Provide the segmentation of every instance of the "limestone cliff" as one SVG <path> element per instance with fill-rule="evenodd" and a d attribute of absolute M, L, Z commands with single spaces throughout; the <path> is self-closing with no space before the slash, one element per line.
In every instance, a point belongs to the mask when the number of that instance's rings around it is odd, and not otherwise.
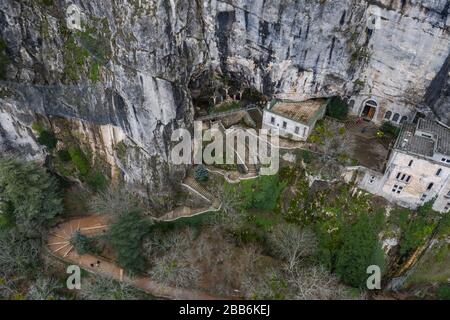
<path fill-rule="evenodd" d="M 64 129 L 58 120 L 62 119 L 75 130 L 74 139 L 107 162 L 112 167 L 110 174 L 119 173 L 129 183 L 139 185 L 148 191 L 164 191 L 183 176 L 185 168 L 172 166 L 168 161 L 171 132 L 178 127 L 192 128 L 193 110 L 189 84 L 201 75 L 213 71 L 229 76 L 268 95 L 301 98 L 338 95 L 354 97 L 354 113 L 358 112 L 365 98 L 377 98 L 380 105 L 379 118 L 384 108 L 412 115 L 417 107 L 426 112 L 429 106 L 439 118 L 449 123 L 448 59 L 450 52 L 450 33 L 449 2 L 445 0 L 385 0 L 375 1 L 343 0 L 129 0 L 1 0 L 0 6 L 0 151 L 18 152 L 29 158 L 44 159 L 46 152 L 37 142 L 32 126 L 36 121 L 42 121 L 58 135 Z M 71 3 L 77 5 L 82 11 L 82 29 L 78 31 L 67 28 L 67 9 Z"/>

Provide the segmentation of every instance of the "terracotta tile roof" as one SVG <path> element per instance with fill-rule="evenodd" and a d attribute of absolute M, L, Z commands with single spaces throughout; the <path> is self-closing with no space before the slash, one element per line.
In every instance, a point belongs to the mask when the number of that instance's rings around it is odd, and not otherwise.
<path fill-rule="evenodd" d="M 301 102 L 287 101 L 280 101 L 276 103 L 268 110 L 273 113 L 293 120 L 300 123 L 307 124 L 313 119 L 322 106 L 326 103 L 326 99 L 314 99 Z"/>

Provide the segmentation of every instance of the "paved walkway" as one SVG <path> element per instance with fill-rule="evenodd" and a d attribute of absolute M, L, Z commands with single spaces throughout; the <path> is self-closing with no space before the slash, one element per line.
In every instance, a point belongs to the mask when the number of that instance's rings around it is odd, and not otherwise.
<path fill-rule="evenodd" d="M 106 258 L 90 254 L 79 255 L 74 248 L 70 241 L 74 233 L 78 231 L 83 235 L 92 236 L 106 233 L 108 226 L 108 217 L 93 215 L 90 216 L 68 220 L 51 230 L 47 243 L 47 247 L 52 255 L 70 264 L 75 264 L 88 271 L 97 274 L 110 277 L 118 281 L 122 281 L 142 290 L 154 296 L 159 297 L 176 300 L 220 300 L 228 298 L 213 296 L 200 291 L 166 286 L 153 281 L 150 277 L 145 276 L 135 277 L 130 277 L 124 274 L 124 270 L 114 263 L 113 261 Z"/>
<path fill-rule="evenodd" d="M 47 242 L 47 248 L 52 255 L 68 263 L 75 264 L 88 271 L 97 274 L 108 276 L 119 281 L 125 282 L 154 296 L 176 300 L 180 299 L 185 300 L 200 300 L 237 299 L 233 298 L 217 297 L 195 290 L 185 289 L 165 286 L 154 281 L 149 277 L 145 276 L 135 277 L 130 277 L 124 274 L 124 270 L 117 265 L 111 260 L 91 254 L 79 255 L 71 243 L 71 240 L 76 231 L 84 235 L 89 236 L 101 235 L 107 232 L 109 222 L 107 216 L 92 215 L 86 217 L 71 219 L 60 224 L 51 230 Z M 192 178 L 189 177 L 182 183 L 192 191 L 198 194 L 211 203 L 211 207 L 199 208 L 192 208 L 184 206 L 172 210 L 156 220 L 161 221 L 174 221 L 183 218 L 191 217 L 209 212 L 219 211 L 221 207 L 221 203 Z"/>

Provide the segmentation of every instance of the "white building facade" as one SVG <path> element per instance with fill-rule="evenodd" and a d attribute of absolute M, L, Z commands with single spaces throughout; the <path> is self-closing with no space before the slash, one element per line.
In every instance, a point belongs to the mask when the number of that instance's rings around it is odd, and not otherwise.
<path fill-rule="evenodd" d="M 384 174 L 371 171 L 366 171 L 359 184 L 362 189 L 381 196 L 394 203 L 414 209 L 435 198 L 433 209 L 440 212 L 448 212 L 450 208 L 450 130 L 436 123 L 420 119 L 417 125 L 409 124 L 404 125 L 390 156 Z"/>
<path fill-rule="evenodd" d="M 272 101 L 264 111 L 263 116 L 263 128 L 268 129 L 278 129 L 281 136 L 299 141 L 306 141 L 314 128 L 316 122 L 324 116 L 326 111 L 327 100 L 321 99 L 316 99 L 303 102 L 285 101 Z"/>

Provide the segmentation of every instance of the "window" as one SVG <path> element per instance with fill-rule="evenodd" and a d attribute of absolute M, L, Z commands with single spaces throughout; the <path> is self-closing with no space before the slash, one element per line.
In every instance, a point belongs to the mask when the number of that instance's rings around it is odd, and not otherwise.
<path fill-rule="evenodd" d="M 404 189 L 403 187 L 398 185 L 394 185 L 393 189 L 392 190 L 393 193 L 401 194 L 402 190 Z"/>
<path fill-rule="evenodd" d="M 372 100 L 367 100 L 365 104 L 373 107 L 378 107 L 378 105 L 376 101 Z"/>
<path fill-rule="evenodd" d="M 375 180 L 375 176 L 371 176 L 369 182 L 369 184 L 373 184 Z"/>
<path fill-rule="evenodd" d="M 424 202 L 427 198 L 427 194 L 423 194 L 420 199 L 421 202 Z"/>
<path fill-rule="evenodd" d="M 411 159 L 408 165 L 410 167 L 411 167 L 413 163 L 413 159 L 412 161 Z"/>
<path fill-rule="evenodd" d="M 449 190 L 445 196 L 446 198 L 450 198 L 450 192 Z"/>
<path fill-rule="evenodd" d="M 307 130 L 305 126 L 303 129 L 303 137 L 306 137 L 306 132 Z"/>
<path fill-rule="evenodd" d="M 271 117 L 271 124 L 275 124 L 275 117 Z"/>
<path fill-rule="evenodd" d="M 429 191 L 433 188 L 434 184 L 435 183 L 430 183 L 427 188 L 427 191 Z"/>
<path fill-rule="evenodd" d="M 440 176 L 442 172 L 442 170 L 443 169 L 439 168 L 436 173 L 436 176 Z"/>
<path fill-rule="evenodd" d="M 400 121 L 401 125 L 402 124 L 408 121 L 408 117 L 407 116 L 403 116 Z"/>
<path fill-rule="evenodd" d="M 283 123 L 282 128 L 285 129 L 287 128 L 287 122 L 283 121 Z"/>
<path fill-rule="evenodd" d="M 353 108 L 355 104 L 355 100 L 351 99 L 353 100 L 350 100 L 349 105 L 350 109 L 354 109 Z"/>
<path fill-rule="evenodd" d="M 400 116 L 397 112 L 392 119 L 393 122 L 398 122 L 398 121 L 400 117 Z"/>
<path fill-rule="evenodd" d="M 396 177 L 397 180 L 407 182 L 407 183 L 411 181 L 411 175 L 408 175 L 401 172 L 398 172 L 397 176 Z"/>
<path fill-rule="evenodd" d="M 299 129 L 300 129 L 297 125 L 295 128 L 295 134 L 299 134 Z"/>
<path fill-rule="evenodd" d="M 450 202 L 448 204 L 447 202 L 445 209 L 444 207 L 444 212 L 446 212 L 450 210 Z"/>
<path fill-rule="evenodd" d="M 385 114 L 384 118 L 390 120 L 392 116 L 392 112 L 391 111 L 387 111 Z"/>

